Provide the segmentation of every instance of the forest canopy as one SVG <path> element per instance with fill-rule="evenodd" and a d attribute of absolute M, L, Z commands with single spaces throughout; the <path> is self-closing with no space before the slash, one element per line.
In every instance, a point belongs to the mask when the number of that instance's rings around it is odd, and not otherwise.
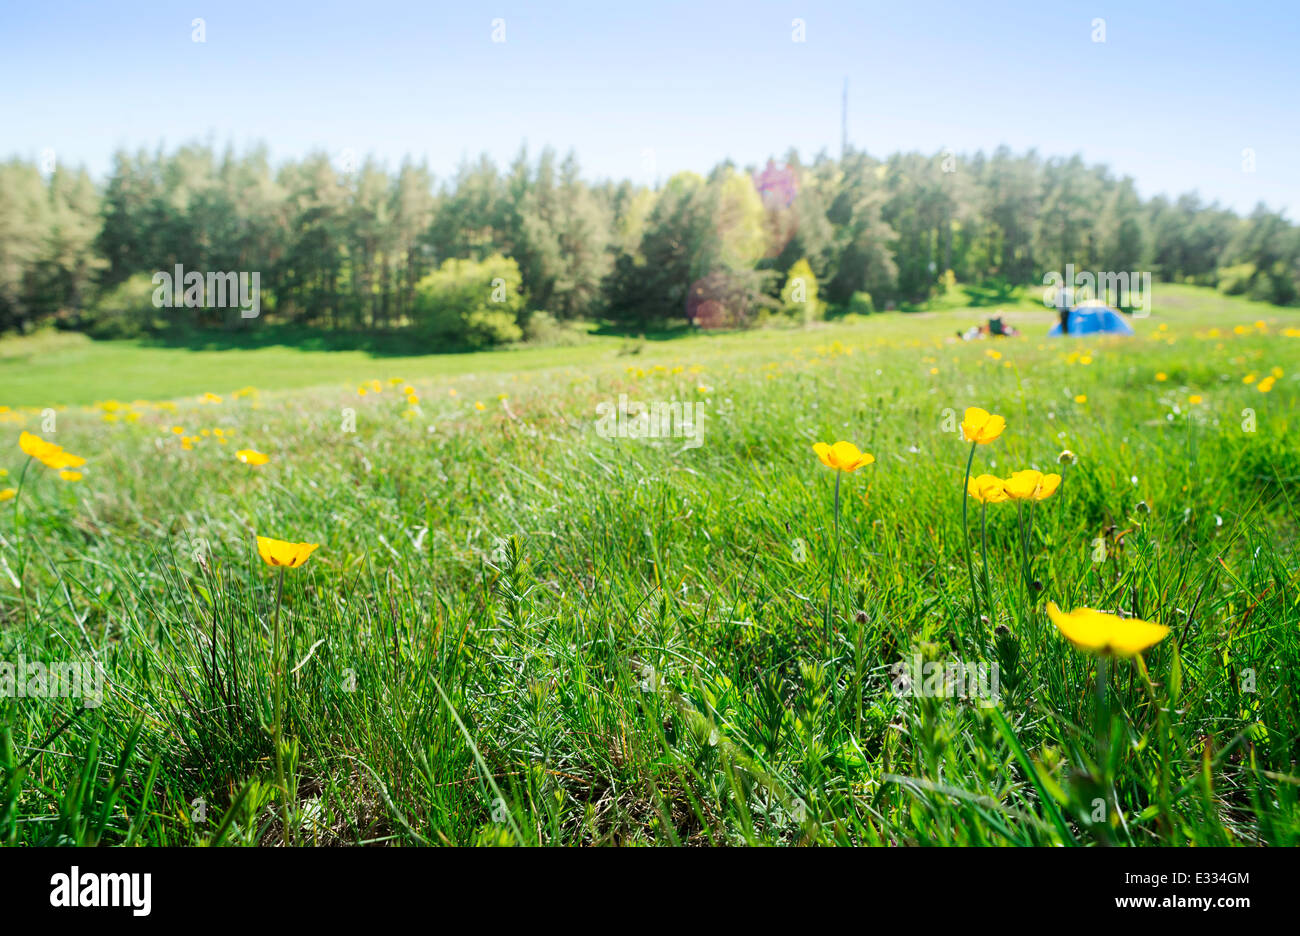
<path fill-rule="evenodd" d="M 169 152 L 117 152 L 107 178 L 98 183 L 84 170 L 58 166 L 47 174 L 20 158 L 0 164 L 0 331 L 27 331 L 48 323 L 114 337 L 174 327 L 248 327 L 236 308 L 157 308 L 150 300 L 153 274 L 174 269 L 259 272 L 262 315 L 272 321 L 311 328 L 406 332 L 436 348 L 478 347 L 518 340 L 537 321 L 601 320 L 641 331 L 687 321 L 706 327 L 733 327 L 836 311 L 870 312 L 922 302 L 958 284 L 1039 284 L 1048 270 L 1151 271 L 1157 279 L 1194 283 L 1281 304 L 1296 303 L 1300 261 L 1300 228 L 1261 204 L 1247 218 L 1193 195 L 1140 199 L 1133 181 L 1076 157 L 1052 158 L 1000 149 L 990 155 L 900 153 L 881 160 L 859 151 L 805 162 L 794 151 L 759 168 L 719 164 L 706 176 L 683 171 L 654 186 L 584 179 L 575 156 L 522 152 L 503 170 L 486 156 L 464 163 L 451 178 L 437 180 L 425 165 L 406 161 L 394 172 L 370 159 L 348 172 L 322 153 L 273 167 L 264 146 L 241 153 L 194 143 Z"/>

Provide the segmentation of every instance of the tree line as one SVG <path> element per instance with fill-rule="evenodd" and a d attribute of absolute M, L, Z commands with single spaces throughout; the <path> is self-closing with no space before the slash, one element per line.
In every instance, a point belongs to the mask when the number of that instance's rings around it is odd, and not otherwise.
<path fill-rule="evenodd" d="M 1195 283 L 1280 304 L 1296 303 L 1300 266 L 1300 229 L 1262 204 L 1245 217 L 1193 195 L 1140 199 L 1132 180 L 1081 160 L 999 150 L 971 155 L 899 153 L 882 160 L 857 150 L 804 162 L 795 151 L 755 168 L 724 162 L 705 175 L 682 171 L 656 186 L 584 179 L 575 156 L 523 151 L 504 169 L 484 155 L 438 181 L 425 165 L 407 160 L 393 173 L 371 158 L 353 168 L 320 153 L 273 167 L 264 146 L 238 153 L 195 143 L 174 150 L 117 152 L 107 178 L 98 184 L 84 170 L 55 166 L 49 173 L 18 157 L 0 165 L 0 331 L 25 331 L 49 322 L 110 336 L 185 325 L 204 327 L 240 325 L 237 309 L 156 309 L 152 276 L 180 265 L 191 271 L 259 271 L 264 317 L 310 328 L 412 332 L 435 347 L 478 346 L 517 340 L 575 320 L 601 320 L 643 330 L 689 321 L 704 327 L 750 325 L 777 316 L 815 317 L 833 309 L 867 312 L 919 303 L 960 284 L 1038 284 L 1049 270 L 1150 271 L 1159 279 Z"/>

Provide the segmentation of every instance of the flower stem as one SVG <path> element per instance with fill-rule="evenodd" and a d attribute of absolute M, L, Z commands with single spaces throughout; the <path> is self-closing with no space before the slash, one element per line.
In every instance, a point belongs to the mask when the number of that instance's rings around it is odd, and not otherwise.
<path fill-rule="evenodd" d="M 825 640 L 828 651 L 831 643 L 831 619 L 836 573 L 840 548 L 840 526 L 839 522 L 840 504 L 840 485 L 843 472 L 837 469 L 835 473 L 834 520 L 835 548 L 832 556 L 827 604 L 824 618 Z"/>
<path fill-rule="evenodd" d="M 982 503 L 981 508 L 981 546 L 983 565 L 983 581 L 985 596 L 985 602 L 988 609 L 991 624 L 996 624 L 987 559 L 987 503 Z"/>
<path fill-rule="evenodd" d="M 284 567 L 280 566 L 277 582 L 276 604 L 273 621 L 273 673 L 275 681 L 273 744 L 278 785 L 280 789 L 282 800 L 282 818 L 283 838 L 285 845 L 289 845 L 289 793 L 285 776 L 282 751 L 282 717 L 284 673 L 281 658 L 281 641 L 280 612 L 282 600 L 284 575 Z"/>
<path fill-rule="evenodd" d="M 1096 733 L 1098 784 L 1106 799 L 1106 819 L 1100 830 L 1100 836 L 1103 844 L 1110 844 L 1110 834 L 1109 809 L 1118 808 L 1109 767 L 1111 720 L 1108 692 L 1110 677 L 1110 654 L 1102 653 L 1097 657 L 1096 680 Z"/>
<path fill-rule="evenodd" d="M 1017 501 L 1017 520 L 1021 553 L 1022 580 L 1025 597 L 1028 602 L 1031 587 L 1028 560 L 1028 549 L 1024 519 L 1023 502 Z"/>
<path fill-rule="evenodd" d="M 968 521 L 969 480 L 977 443 L 972 443 L 961 494 L 963 503 L 962 518 L 966 561 L 968 568 L 972 598 L 972 622 L 978 624 L 979 604 L 973 567 Z"/>
<path fill-rule="evenodd" d="M 23 490 L 26 474 L 34 457 L 29 456 L 23 466 L 14 498 L 14 546 L 17 556 L 18 570 L 16 574 L 25 612 L 27 605 L 25 585 L 25 572 L 26 550 L 22 548 L 23 544 L 19 530 L 21 494 Z"/>
<path fill-rule="evenodd" d="M 1035 594 L 1033 590 L 1033 574 L 1032 570 L 1033 558 L 1033 532 L 1036 501 L 1030 501 L 1028 511 L 1027 529 L 1025 545 L 1026 549 L 1026 568 L 1027 584 L 1031 606 L 1035 599 Z"/>

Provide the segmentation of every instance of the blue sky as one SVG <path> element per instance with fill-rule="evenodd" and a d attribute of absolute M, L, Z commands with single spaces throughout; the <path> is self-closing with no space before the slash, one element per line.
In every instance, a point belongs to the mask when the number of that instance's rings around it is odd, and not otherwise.
<path fill-rule="evenodd" d="M 0 154 L 37 158 L 45 148 L 102 176 L 115 149 L 206 140 L 220 146 L 267 142 L 276 161 L 316 150 L 373 154 L 393 168 L 409 153 L 445 179 L 461 159 L 484 151 L 505 163 L 522 144 L 575 150 L 587 176 L 653 182 L 681 169 L 706 170 L 724 158 L 755 165 L 794 146 L 808 159 L 821 149 L 839 152 L 841 83 L 849 78 L 849 140 L 879 157 L 898 150 L 986 152 L 1002 144 L 1050 155 L 1075 154 L 1135 178 L 1143 196 L 1194 190 L 1244 212 L 1260 200 L 1300 218 L 1300 5 L 1290 2 L 1014 2 L 668 3 L 519 3 L 161 2 L 6 4 L 0 11 Z M 206 42 L 191 41 L 193 18 L 205 19 Z M 505 43 L 492 42 L 492 20 L 505 19 Z M 1106 42 L 1092 42 L 1093 19 L 1105 19 Z M 792 42 L 792 20 L 804 20 L 806 42 Z M 1243 171 L 1243 149 L 1255 151 L 1255 172 Z"/>

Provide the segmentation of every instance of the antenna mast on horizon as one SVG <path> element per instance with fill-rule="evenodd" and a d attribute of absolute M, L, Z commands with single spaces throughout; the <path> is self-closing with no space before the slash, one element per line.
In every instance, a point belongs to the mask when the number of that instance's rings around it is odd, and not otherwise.
<path fill-rule="evenodd" d="M 842 99 L 842 129 L 841 160 L 843 160 L 847 154 L 848 141 L 847 130 L 848 87 L 848 79 L 846 75 L 844 81 Z"/>

